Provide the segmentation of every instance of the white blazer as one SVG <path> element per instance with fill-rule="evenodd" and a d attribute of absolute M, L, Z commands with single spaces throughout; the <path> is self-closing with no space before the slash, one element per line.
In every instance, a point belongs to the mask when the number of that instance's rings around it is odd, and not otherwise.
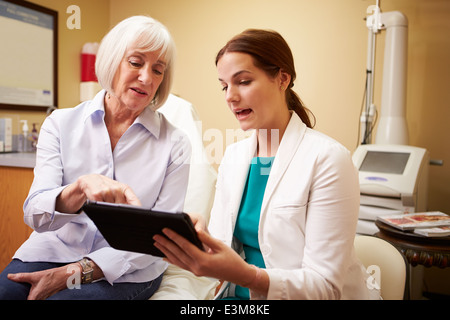
<path fill-rule="evenodd" d="M 258 237 L 260 247 L 270 280 L 267 299 L 369 299 L 372 293 L 366 284 L 368 274 L 355 255 L 353 245 L 359 209 L 359 184 L 357 172 L 352 162 L 349 151 L 330 137 L 308 128 L 295 113 L 293 113 L 275 157 L 267 184 L 262 205 Z M 215 198 L 209 226 L 209 230 L 212 235 L 238 250 L 233 234 L 243 192 L 251 160 L 256 154 L 257 139 L 255 132 L 250 138 L 243 140 L 228 147 L 219 169 Z"/>

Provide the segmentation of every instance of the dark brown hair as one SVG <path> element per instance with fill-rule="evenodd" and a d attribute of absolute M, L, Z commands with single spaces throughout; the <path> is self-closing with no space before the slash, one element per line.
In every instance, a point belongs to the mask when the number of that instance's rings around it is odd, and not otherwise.
<path fill-rule="evenodd" d="M 232 38 L 218 53 L 216 57 L 216 65 L 222 56 L 228 52 L 238 52 L 248 54 L 252 56 L 255 66 L 263 70 L 270 77 L 275 77 L 281 71 L 288 73 L 291 77 L 291 80 L 286 91 L 286 101 L 289 109 L 295 111 L 304 123 L 310 128 L 314 126 L 311 122 L 309 115 L 315 120 L 314 116 L 310 110 L 306 108 L 299 97 L 292 89 L 296 75 L 292 53 L 287 43 L 279 33 L 270 30 L 248 29 Z"/>

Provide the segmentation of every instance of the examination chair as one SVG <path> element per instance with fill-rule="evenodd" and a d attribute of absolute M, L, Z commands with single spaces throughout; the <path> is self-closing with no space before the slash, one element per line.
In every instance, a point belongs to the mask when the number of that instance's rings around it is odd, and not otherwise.
<path fill-rule="evenodd" d="M 183 99 L 171 94 L 164 105 L 158 109 L 171 123 L 186 133 L 190 140 L 192 148 L 192 154 L 190 166 L 190 174 L 184 208 L 185 213 L 195 213 L 202 214 L 208 223 L 211 208 L 213 203 L 217 173 L 208 161 L 203 143 L 199 118 L 192 104 Z M 198 277 L 190 272 L 170 264 L 164 274 L 160 287 L 149 300 L 199 300 L 212 299 L 217 285 L 218 281 L 204 277 Z"/>
<path fill-rule="evenodd" d="M 373 275 L 373 280 L 376 280 L 379 275 L 379 282 L 381 298 L 384 300 L 403 300 L 406 280 L 406 263 L 404 258 L 396 248 L 388 242 L 382 239 L 372 236 L 356 235 L 354 242 L 355 251 L 357 256 L 364 266 L 369 271 L 379 272 L 378 275 Z"/>

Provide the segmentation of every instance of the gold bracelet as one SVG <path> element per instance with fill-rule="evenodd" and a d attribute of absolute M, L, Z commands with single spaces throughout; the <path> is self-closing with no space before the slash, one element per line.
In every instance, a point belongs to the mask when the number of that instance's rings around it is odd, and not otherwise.
<path fill-rule="evenodd" d="M 80 266 L 81 264 L 82 272 L 81 283 L 84 284 L 91 283 L 93 280 L 93 272 L 94 270 L 91 264 L 89 259 L 85 258 L 79 261 Z"/>

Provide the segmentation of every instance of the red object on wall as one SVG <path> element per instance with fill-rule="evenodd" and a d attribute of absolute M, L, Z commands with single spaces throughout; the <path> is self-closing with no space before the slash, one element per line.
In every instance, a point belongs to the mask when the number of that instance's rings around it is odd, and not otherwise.
<path fill-rule="evenodd" d="M 95 64 L 96 56 L 97 55 L 93 54 L 82 53 L 81 56 L 81 81 L 84 82 L 93 81 L 97 82 L 97 78 L 95 74 Z"/>

